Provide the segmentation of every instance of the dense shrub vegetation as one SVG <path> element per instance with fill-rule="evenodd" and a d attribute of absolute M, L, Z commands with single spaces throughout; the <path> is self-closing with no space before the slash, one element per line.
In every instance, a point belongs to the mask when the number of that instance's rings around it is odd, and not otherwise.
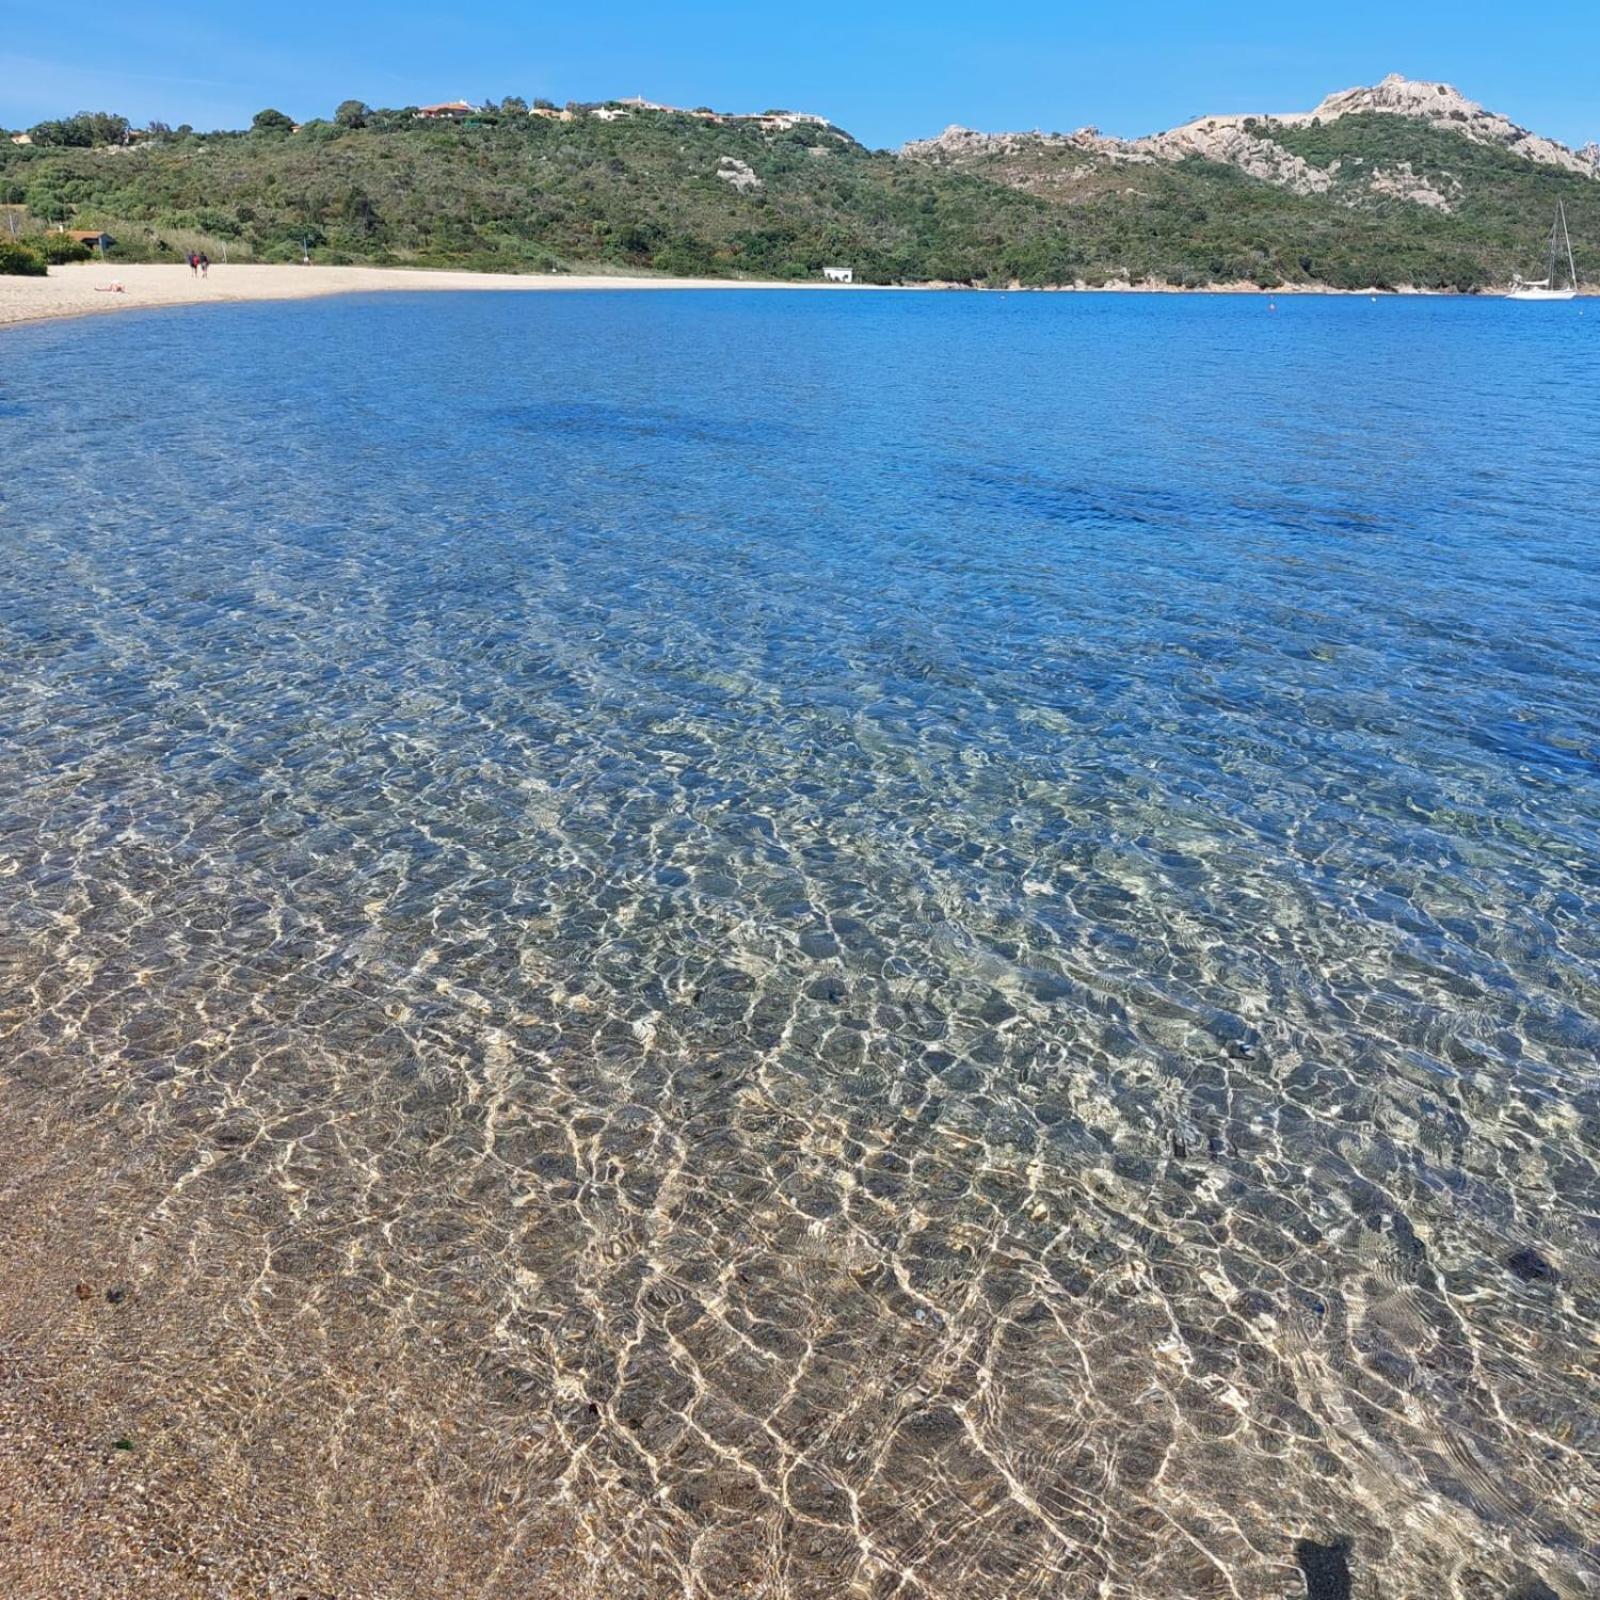
<path fill-rule="evenodd" d="M 397 262 L 535 270 L 590 263 L 691 274 L 816 275 L 825 264 L 846 261 L 867 279 L 971 278 L 1070 255 L 1065 223 L 1037 200 L 993 185 L 868 152 L 846 136 L 810 126 L 768 135 L 749 125 L 716 125 L 684 115 L 645 114 L 609 123 L 588 117 L 567 124 L 504 111 L 464 124 L 432 124 L 347 101 L 332 121 L 310 122 L 292 133 L 265 111 L 250 132 L 199 135 L 184 129 L 123 147 L 0 146 L 0 200 L 25 204 L 31 217 L 110 229 L 125 259 L 180 259 L 187 248 L 204 248 L 217 259 L 298 260 L 305 244 L 319 260 Z M 738 161 L 753 171 L 757 182 L 738 189 L 726 176 Z"/>
<path fill-rule="evenodd" d="M 942 165 L 868 150 L 837 130 L 810 126 L 766 132 L 754 121 L 718 123 L 675 112 L 546 120 L 513 98 L 460 123 L 436 123 L 346 100 L 331 118 L 296 126 L 282 112 L 262 110 L 249 131 L 199 134 L 187 127 L 130 134 L 125 118 L 92 112 L 34 128 L 32 146 L 0 142 L 0 204 L 15 206 L 35 234 L 54 223 L 109 229 L 123 258 L 178 261 L 192 248 L 222 259 L 357 261 L 544 271 L 592 265 L 673 273 L 813 277 L 827 264 L 850 264 L 864 281 L 1019 281 L 1034 284 L 1152 278 L 1190 286 L 1219 281 L 1478 288 L 1532 267 L 1557 196 L 1566 197 L 1574 236 L 1600 275 L 1587 241 L 1600 242 L 1600 185 L 1399 117 L 1352 117 L 1320 127 L 1259 130 L 1339 177 L 1328 193 L 1305 197 L 1204 160 L 1120 167 L 1058 146 Z M 1449 213 L 1371 194 L 1362 174 L 1402 162 L 1454 196 Z"/>
<path fill-rule="evenodd" d="M 29 242 L 41 253 L 48 264 L 63 264 L 90 260 L 96 254 L 88 245 L 62 233 L 48 233 Z"/>
<path fill-rule="evenodd" d="M 42 276 L 47 272 L 47 266 L 43 256 L 26 245 L 0 237 L 0 275 Z"/>

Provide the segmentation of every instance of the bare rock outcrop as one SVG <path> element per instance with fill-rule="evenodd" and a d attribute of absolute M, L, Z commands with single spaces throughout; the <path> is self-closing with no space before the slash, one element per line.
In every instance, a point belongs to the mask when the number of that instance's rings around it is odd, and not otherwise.
<path fill-rule="evenodd" d="M 1179 160 L 1194 155 L 1235 167 L 1251 175 L 1302 195 L 1324 192 L 1332 186 L 1335 177 L 1330 171 L 1317 167 L 1268 138 L 1260 136 L 1244 126 L 1249 119 L 1238 117 L 1208 118 L 1134 142 L 1133 149 L 1162 160 Z"/>
<path fill-rule="evenodd" d="M 1401 161 L 1392 167 L 1372 169 L 1367 178 L 1367 189 L 1374 195 L 1397 199 L 1428 208 L 1449 212 L 1463 193 L 1461 182 L 1452 178 L 1448 180 L 1448 191 L 1415 172 L 1409 161 Z"/>
<path fill-rule="evenodd" d="M 739 192 L 753 192 L 763 188 L 763 181 L 749 164 L 735 157 L 724 155 L 720 159 L 716 176 Z"/>
<path fill-rule="evenodd" d="M 1085 127 L 1069 133 L 1039 131 L 986 133 L 953 124 L 937 137 L 905 143 L 900 152 L 903 157 L 947 163 L 982 157 L 1007 157 L 1039 149 L 1066 150 L 1113 160 L 1149 161 L 1154 158 L 1137 150 L 1127 141 L 1103 135 L 1095 127 Z"/>
<path fill-rule="evenodd" d="M 985 155 L 1013 147 L 1019 141 L 1039 139 L 1039 134 L 1004 133 L 996 134 L 985 133 L 952 123 L 939 136 L 906 142 L 899 153 L 904 157 L 939 162 Z"/>

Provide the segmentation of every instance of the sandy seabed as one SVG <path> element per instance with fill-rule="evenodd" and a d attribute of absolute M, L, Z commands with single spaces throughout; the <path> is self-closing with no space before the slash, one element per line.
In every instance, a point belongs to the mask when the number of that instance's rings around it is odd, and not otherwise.
<path fill-rule="evenodd" d="M 1517 1121 L 1459 1120 L 1477 1163 L 1459 1181 L 1397 1189 L 1415 1149 L 1441 1162 L 1434 1067 L 1387 1087 L 1370 1146 L 1353 1134 L 1367 1081 L 1340 1060 L 1320 979 L 1259 1054 L 1169 1034 L 1186 1076 L 1158 1121 L 1145 1079 L 1082 1069 L 1056 996 L 1024 998 L 1010 967 L 974 964 L 966 941 L 913 943 L 915 992 L 816 986 L 812 956 L 745 988 L 743 884 L 667 955 L 630 925 L 633 813 L 517 799 L 483 871 L 398 869 L 377 942 L 348 943 L 344 860 L 302 851 L 293 812 L 261 839 L 242 800 L 205 819 L 185 759 L 236 785 L 250 730 L 299 727 L 333 670 L 363 696 L 292 754 L 294 804 L 351 792 L 352 747 L 400 702 L 457 739 L 445 709 L 485 690 L 482 647 L 501 610 L 492 574 L 433 603 L 433 577 L 498 549 L 492 535 L 392 577 L 384 524 L 364 525 L 377 557 L 339 580 L 316 548 L 253 552 L 266 509 L 229 544 L 184 537 L 228 496 L 236 459 L 288 475 L 270 505 L 297 507 L 339 486 L 332 447 L 302 462 L 285 450 L 305 419 L 231 443 L 231 419 L 179 452 L 159 414 L 121 429 L 40 429 L 24 407 L 6 507 L 18 527 L 8 615 L 32 644 L 11 684 L 0 995 L 0 1596 L 12 1600 L 663 1600 L 842 1600 L 843 1595 L 1271 1597 L 1303 1592 L 1294 1552 L 1353 1538 L 1356 1594 L 1490 1599 L 1555 1592 L 1512 1563 L 1582 1560 L 1581 1363 L 1583 1268 L 1498 1270 L 1494 1254 L 1555 1234 L 1588 1168 L 1543 1060 L 1494 1086 Z M 645 502 L 617 588 L 596 587 L 609 546 L 551 589 L 534 621 L 614 601 L 616 620 L 572 652 L 574 678 L 663 657 L 638 692 L 677 697 L 693 639 L 732 693 L 717 626 L 747 580 L 712 548 L 639 591 L 663 518 Z M 687 723 L 726 791 L 775 796 L 784 825 L 821 841 L 882 813 L 890 841 L 937 826 L 1004 840 L 1016 802 L 986 778 L 810 810 L 817 742 L 751 694 L 738 719 Z M 100 295 L 110 264 L 16 286 L 77 295 L 52 314 L 383 289 L 736 287 L 740 284 L 313 268 L 123 269 L 124 295 Z M 530 703 L 564 724 L 571 704 L 507 674 L 481 746 L 390 748 L 345 817 L 360 840 L 386 838 L 399 794 L 426 838 L 451 838 L 458 791 Z M 830 453 L 761 423 L 770 390 L 751 384 L 736 417 L 792 476 L 799 527 L 817 502 L 865 506 L 882 457 L 850 416 L 832 415 L 845 472 L 812 477 Z M 549 467 L 590 457 L 614 475 L 614 508 L 635 495 L 636 436 L 582 427 L 516 481 L 552 528 L 598 491 Z M 865 898 L 885 941 L 926 893 L 919 855 L 864 846 L 805 892 Z M 566 792 L 611 795 L 619 761 L 657 764 L 658 733 L 615 718 L 575 741 Z M 575 860 L 594 884 L 533 935 L 487 873 L 539 859 L 559 892 Z M 688 428 L 653 446 L 685 481 L 744 459 L 751 433 Z M 913 1094 L 870 1087 L 918 1028 L 964 1052 Z M 236 629 L 233 606 L 260 581 L 319 625 L 302 669 L 291 627 Z M 908 717 L 901 771 L 916 774 L 924 717 L 954 727 L 972 681 L 956 671 Z M 929 448 L 989 461 L 993 395 Z M 170 495 L 142 514 L 134 450 L 171 455 Z M 21 337 L 24 399 L 54 379 L 58 340 Z M 1282 604 L 1262 656 L 1294 661 L 1305 610 Z M 1116 822 L 1094 792 L 1048 825 L 1073 837 Z M 902 657 L 894 640 L 851 672 L 873 694 Z M 1019 427 L 1006 471 L 1031 487 L 1037 430 Z M 1257 367 L 1294 396 L 1303 377 L 1270 342 Z M 671 976 L 659 1044 L 639 971 Z M 1176 651 L 1152 713 L 1163 718 L 1192 669 Z M 877 1034 L 835 1020 L 868 1000 L 891 1009 Z M 1129 1165 L 1108 1166 L 1094 1130 L 1128 1130 Z M 980 497 L 964 526 L 980 552 L 996 512 Z M 970 591 L 952 598 L 949 636 L 975 632 Z M 177 727 L 185 705 L 214 707 L 215 736 Z M 774 1067 L 745 1064 L 771 1038 L 800 1041 Z M 1164 921 L 1131 924 L 1166 971 Z M 699 588 L 705 602 L 659 635 L 654 621 Z M 1189 913 L 1208 940 L 1221 914 L 1200 889 Z M 1511 1195 L 1499 1212 L 1459 1206 L 1461 1192 Z M 1349 916 L 1329 909 L 1327 950 L 1344 952 Z M 416 1047 L 393 1034 L 395 1002 L 416 1014 Z M 1306 451 L 1328 455 L 1321 413 L 1305 418 Z M 1471 1421 L 1446 1459 L 1436 1418 Z M 669 402 L 687 416 L 697 400 L 692 366 Z M 998 982 L 1029 1008 L 994 1023 Z M 1174 1147 L 1194 1118 L 1208 1156 Z M 983 1059 L 971 1092 L 947 1068 Z M 394 619 L 445 618 L 426 639 Z M 813 601 L 794 646 L 808 664 Z M 1316 944 L 1294 944 L 1295 985 Z M 539 962 L 502 964 L 527 939 Z M 153 720 L 145 685 L 174 704 Z"/>

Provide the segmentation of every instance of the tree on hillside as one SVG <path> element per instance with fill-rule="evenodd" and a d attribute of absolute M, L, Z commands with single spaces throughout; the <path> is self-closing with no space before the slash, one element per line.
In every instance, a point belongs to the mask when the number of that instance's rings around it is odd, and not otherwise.
<path fill-rule="evenodd" d="M 81 112 L 77 119 L 86 124 L 90 132 L 92 144 L 96 146 L 124 144 L 128 142 L 130 123 L 128 117 L 108 112 Z"/>
<path fill-rule="evenodd" d="M 371 109 L 363 102 L 358 99 L 347 99 L 337 107 L 334 120 L 340 126 L 346 128 L 362 128 L 366 126 Z"/>
<path fill-rule="evenodd" d="M 35 145 L 45 146 L 90 148 L 100 146 L 126 143 L 130 124 L 126 117 L 108 112 L 80 112 L 70 118 L 43 122 L 29 130 Z"/>
<path fill-rule="evenodd" d="M 292 132 L 295 125 L 291 118 L 276 109 L 268 108 L 257 112 L 252 120 L 252 130 L 258 132 Z"/>
<path fill-rule="evenodd" d="M 80 136 L 68 120 L 48 120 L 35 125 L 27 131 L 33 143 L 37 147 L 86 146 L 90 143 L 87 137 Z"/>

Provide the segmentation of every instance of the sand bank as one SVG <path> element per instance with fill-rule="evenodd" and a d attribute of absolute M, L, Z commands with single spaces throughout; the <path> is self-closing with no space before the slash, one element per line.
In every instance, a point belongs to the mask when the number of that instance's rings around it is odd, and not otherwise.
<path fill-rule="evenodd" d="M 0 325 L 87 314 L 211 303 L 309 298 L 335 294 L 392 291 L 537 291 L 779 288 L 834 292 L 853 287 L 820 283 L 769 283 L 756 280 L 696 279 L 607 275 L 491 274 L 472 271 L 278 264 L 212 265 L 208 278 L 196 279 L 183 264 L 124 264 L 108 261 L 53 267 L 45 278 L 0 276 Z"/>

